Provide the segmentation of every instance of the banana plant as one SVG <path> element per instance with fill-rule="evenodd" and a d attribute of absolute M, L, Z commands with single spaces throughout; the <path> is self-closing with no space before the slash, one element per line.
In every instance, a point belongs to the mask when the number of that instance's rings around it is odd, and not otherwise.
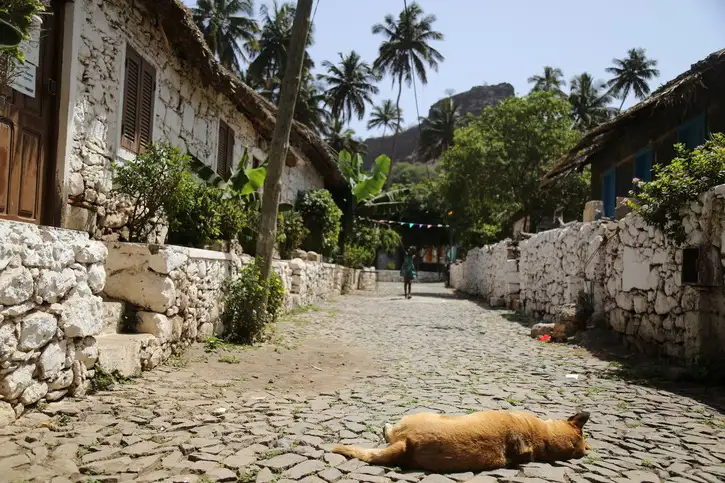
<path fill-rule="evenodd" d="M 266 178 L 268 164 L 266 159 L 262 165 L 256 168 L 249 168 L 249 156 L 248 151 L 246 147 L 236 170 L 226 176 L 222 176 L 209 166 L 194 156 L 191 156 L 192 161 L 190 166 L 195 175 L 204 182 L 222 190 L 229 196 L 234 196 L 245 197 L 253 195 L 263 186 Z"/>
<path fill-rule="evenodd" d="M 268 161 L 265 159 L 261 166 L 254 168 L 249 168 L 249 154 L 246 147 L 235 171 L 226 176 L 219 175 L 216 171 L 193 155 L 189 155 L 191 159 L 190 167 L 193 173 L 203 182 L 223 191 L 225 197 L 232 198 L 237 198 L 256 207 L 258 211 L 261 207 L 261 197 L 258 190 L 263 187 L 267 174 Z M 293 209 L 293 204 L 283 203 L 278 206 L 281 213 Z"/>

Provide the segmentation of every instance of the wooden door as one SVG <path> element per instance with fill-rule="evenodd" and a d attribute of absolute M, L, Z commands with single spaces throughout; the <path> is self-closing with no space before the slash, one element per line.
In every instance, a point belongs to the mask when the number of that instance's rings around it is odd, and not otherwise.
<path fill-rule="evenodd" d="M 57 35 L 56 26 L 59 20 L 54 13 L 42 15 L 43 22 L 40 34 L 40 41 L 35 72 L 35 94 L 30 96 L 13 89 L 9 103 L 0 107 L 0 218 L 36 223 L 40 223 L 44 201 L 43 196 L 45 181 L 50 164 L 49 160 L 54 147 L 54 118 L 57 114 L 55 93 L 57 89 L 55 73 L 57 65 Z"/>

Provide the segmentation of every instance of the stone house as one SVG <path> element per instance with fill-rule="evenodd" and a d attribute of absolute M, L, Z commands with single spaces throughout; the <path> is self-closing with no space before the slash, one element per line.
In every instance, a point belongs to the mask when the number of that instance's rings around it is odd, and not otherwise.
<path fill-rule="evenodd" d="M 45 15 L 38 42 L 29 46 L 36 66 L 16 87 L 13 102 L 2 109 L 0 119 L 0 218 L 86 231 L 96 238 L 123 222 L 111 200 L 112 162 L 131 159 L 152 142 L 166 141 L 200 159 L 220 173 L 236 168 L 245 147 L 257 165 L 264 159 L 275 125 L 276 108 L 216 62 L 191 18 L 191 12 L 177 0 L 51 0 L 50 15 Z M 346 182 L 337 165 L 336 155 L 326 143 L 302 124 L 294 122 L 284 176 L 282 202 L 293 202 L 301 189 L 327 188 L 334 192 L 346 188 Z"/>
<path fill-rule="evenodd" d="M 543 179 L 545 185 L 575 169 L 581 170 L 587 165 L 591 165 L 591 200 L 601 200 L 603 217 L 614 217 L 618 198 L 627 197 L 633 185 L 632 179 L 652 180 L 652 165 L 669 163 L 675 156 L 674 144 L 682 143 L 691 149 L 703 143 L 711 132 L 725 132 L 725 91 L 722 87 L 725 83 L 725 48 L 692 65 L 691 69 L 662 86 L 649 97 L 613 119 L 586 133 L 577 145 L 568 152 Z M 586 216 L 584 221 L 590 221 Z"/>

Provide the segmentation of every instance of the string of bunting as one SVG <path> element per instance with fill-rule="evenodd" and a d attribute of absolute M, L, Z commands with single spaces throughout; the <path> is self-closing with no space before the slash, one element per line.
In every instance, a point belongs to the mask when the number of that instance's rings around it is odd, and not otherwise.
<path fill-rule="evenodd" d="M 367 221 L 385 225 L 398 225 L 405 226 L 409 228 L 424 228 L 428 229 L 436 227 L 437 228 L 449 228 L 449 225 L 445 224 L 425 224 L 409 222 L 404 221 L 384 220 L 378 220 L 367 218 L 360 217 L 358 218 Z"/>

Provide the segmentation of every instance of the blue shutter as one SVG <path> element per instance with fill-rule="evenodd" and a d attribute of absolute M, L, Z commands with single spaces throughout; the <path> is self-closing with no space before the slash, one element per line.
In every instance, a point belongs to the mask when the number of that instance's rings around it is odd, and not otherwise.
<path fill-rule="evenodd" d="M 706 129 L 706 118 L 704 113 L 702 113 L 683 124 L 678 128 L 677 139 L 677 143 L 683 143 L 689 149 L 693 149 L 705 142 L 707 134 Z"/>
<path fill-rule="evenodd" d="M 612 168 L 604 172 L 603 176 L 602 193 L 602 199 L 604 210 L 604 216 L 606 217 L 613 218 L 615 209 L 616 199 L 616 168 Z"/>
<path fill-rule="evenodd" d="M 647 148 L 634 155 L 634 177 L 646 182 L 651 181 L 652 177 L 651 175 L 652 165 L 653 153 L 651 148 Z"/>

